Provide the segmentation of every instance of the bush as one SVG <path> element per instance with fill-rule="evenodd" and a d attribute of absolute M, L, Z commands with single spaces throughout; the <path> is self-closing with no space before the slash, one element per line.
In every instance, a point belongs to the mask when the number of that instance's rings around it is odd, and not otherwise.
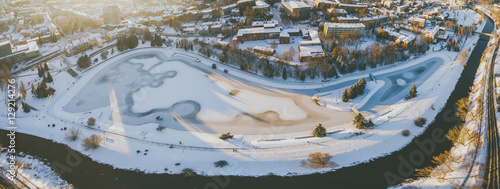
<path fill-rule="evenodd" d="M 403 136 L 409 136 L 410 135 L 410 131 L 408 130 L 404 130 L 402 133 Z"/>
<path fill-rule="evenodd" d="M 212 64 L 212 69 L 216 69 L 217 68 L 216 64 Z"/>
<path fill-rule="evenodd" d="M 326 130 L 322 125 L 323 124 L 318 124 L 320 125 L 316 126 L 312 133 L 313 136 L 316 137 L 322 137 L 327 135 Z"/>
<path fill-rule="evenodd" d="M 224 160 L 219 160 L 221 161 L 214 162 L 214 166 L 216 167 L 220 167 L 220 168 L 224 167 L 228 165 L 228 162 Z"/>
<path fill-rule="evenodd" d="M 301 162 L 303 167 L 317 168 L 334 167 L 335 165 L 336 164 L 332 161 L 330 161 L 331 157 L 332 156 L 328 153 L 315 152 L 310 154 L 307 160 L 308 161 L 304 160 Z"/>
<path fill-rule="evenodd" d="M 193 169 L 189 168 L 186 168 L 182 170 L 181 175 L 185 177 L 188 177 L 197 176 L 197 174 Z"/>
<path fill-rule="evenodd" d="M 424 118 L 419 117 L 419 118 L 414 119 L 414 124 L 419 127 L 421 127 L 426 123 L 426 119 Z"/>
<path fill-rule="evenodd" d="M 228 139 L 234 138 L 232 137 L 235 136 L 230 134 L 230 133 L 225 133 L 221 134 L 219 138 L 223 140 Z"/>
<path fill-rule="evenodd" d="M 429 177 L 431 175 L 433 168 L 430 166 L 426 167 L 425 167 L 421 169 L 417 169 L 416 172 L 417 170 L 416 176 L 419 177 Z"/>
<path fill-rule="evenodd" d="M 165 129 L 167 127 L 160 125 L 156 128 L 157 131 L 161 131 Z"/>
<path fill-rule="evenodd" d="M 224 69 L 224 73 L 228 73 L 228 70 L 226 69 Z"/>
<path fill-rule="evenodd" d="M 96 119 L 92 117 L 90 118 L 88 118 L 87 123 L 88 126 L 94 126 L 96 122 Z"/>
<path fill-rule="evenodd" d="M 415 85 L 412 86 L 409 96 L 407 97 L 410 99 L 411 99 L 415 98 L 417 95 L 417 89 Z"/>
<path fill-rule="evenodd" d="M 66 139 L 69 141 L 74 141 L 79 137 L 80 133 L 79 129 L 71 128 L 73 129 L 70 129 L 68 133 L 66 135 Z"/>
<path fill-rule="evenodd" d="M 87 138 L 82 141 L 82 146 L 86 149 L 84 150 L 94 149 L 98 149 L 102 141 L 103 140 L 101 136 L 97 135 L 93 134 L 95 135 L 92 135 L 88 138 Z"/>

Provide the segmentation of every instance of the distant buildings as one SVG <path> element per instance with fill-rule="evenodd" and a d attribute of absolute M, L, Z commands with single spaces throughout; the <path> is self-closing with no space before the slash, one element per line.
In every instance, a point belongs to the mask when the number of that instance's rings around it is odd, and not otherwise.
<path fill-rule="evenodd" d="M 39 49 L 39 48 L 36 41 L 30 41 L 23 45 L 13 46 L 10 40 L 6 40 L 1 42 L 0 43 L 0 63 L 11 63 L 7 66 L 11 66 L 14 64 L 40 56 Z M 8 59 L 9 61 L 6 60 Z"/>
<path fill-rule="evenodd" d="M 109 5 L 111 6 L 107 6 L 103 7 L 103 21 L 105 25 L 118 25 L 121 23 L 120 12 L 118 5 Z"/>
<path fill-rule="evenodd" d="M 341 35 L 342 33 L 351 32 L 356 32 L 360 35 L 363 35 L 365 29 L 365 25 L 364 25 L 361 23 L 332 23 L 328 22 L 330 23 L 325 23 L 324 30 L 324 35 L 329 37 L 333 36 L 337 37 Z"/>
<path fill-rule="evenodd" d="M 301 19 L 306 19 L 310 17 L 310 13 L 311 7 L 302 1 L 300 0 L 282 0 L 281 3 L 284 9 L 284 12 L 291 16 L 292 18 Z"/>

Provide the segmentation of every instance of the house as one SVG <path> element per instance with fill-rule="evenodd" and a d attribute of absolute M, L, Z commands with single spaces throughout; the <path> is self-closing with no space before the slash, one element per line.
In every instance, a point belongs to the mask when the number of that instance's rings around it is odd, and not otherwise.
<path fill-rule="evenodd" d="M 291 16 L 293 18 L 302 19 L 306 19 L 310 17 L 310 13 L 311 7 L 305 3 L 301 0 L 282 0 L 281 2 L 283 9 L 284 7 L 284 12 Z"/>

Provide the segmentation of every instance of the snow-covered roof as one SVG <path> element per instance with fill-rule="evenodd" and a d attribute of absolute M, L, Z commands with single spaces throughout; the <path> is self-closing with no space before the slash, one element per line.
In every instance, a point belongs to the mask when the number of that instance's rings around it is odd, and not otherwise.
<path fill-rule="evenodd" d="M 281 28 L 279 27 L 271 28 L 257 27 L 259 28 L 255 28 L 239 29 L 237 35 L 238 36 L 243 36 L 244 34 L 248 34 L 265 33 L 279 33 L 281 32 Z"/>
<path fill-rule="evenodd" d="M 328 22 L 324 24 L 328 27 L 343 28 L 363 27 L 365 27 L 364 24 L 360 23 L 336 23 Z"/>
<path fill-rule="evenodd" d="M 304 8 L 311 7 L 302 1 L 297 1 L 291 0 L 289 1 L 283 1 L 285 4 L 293 9 L 296 8 Z"/>

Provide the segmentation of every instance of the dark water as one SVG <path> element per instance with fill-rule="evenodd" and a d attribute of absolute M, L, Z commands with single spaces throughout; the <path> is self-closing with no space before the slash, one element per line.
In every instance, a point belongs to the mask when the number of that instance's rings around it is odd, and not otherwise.
<path fill-rule="evenodd" d="M 444 109 L 437 115 L 436 119 L 422 135 L 416 138 L 406 147 L 385 157 L 379 158 L 367 163 L 340 169 L 334 172 L 301 176 L 287 177 L 268 176 L 262 177 L 197 177 L 185 178 L 175 175 L 153 174 L 146 174 L 125 170 L 119 170 L 93 161 L 89 158 L 69 149 L 64 145 L 40 138 L 22 134 L 17 134 L 17 150 L 44 159 L 54 168 L 58 170 L 65 164 L 65 172 L 61 174 L 63 179 L 79 188 L 218 188 L 330 188 L 383 188 L 400 183 L 403 178 L 413 178 L 414 168 L 421 168 L 432 164 L 430 160 L 432 156 L 437 155 L 451 148 L 451 143 L 444 139 L 444 133 L 457 124 L 457 119 L 454 115 L 454 104 L 460 98 L 468 96 L 469 88 L 472 84 L 482 54 L 487 44 L 488 36 L 482 36 L 474 49 L 466 67 L 459 80 Z M 491 33 L 494 28 L 489 19 L 483 32 Z M 6 132 L 0 129 L 0 143 L 7 141 Z M 129 162 L 133 164 L 137 162 Z"/>

